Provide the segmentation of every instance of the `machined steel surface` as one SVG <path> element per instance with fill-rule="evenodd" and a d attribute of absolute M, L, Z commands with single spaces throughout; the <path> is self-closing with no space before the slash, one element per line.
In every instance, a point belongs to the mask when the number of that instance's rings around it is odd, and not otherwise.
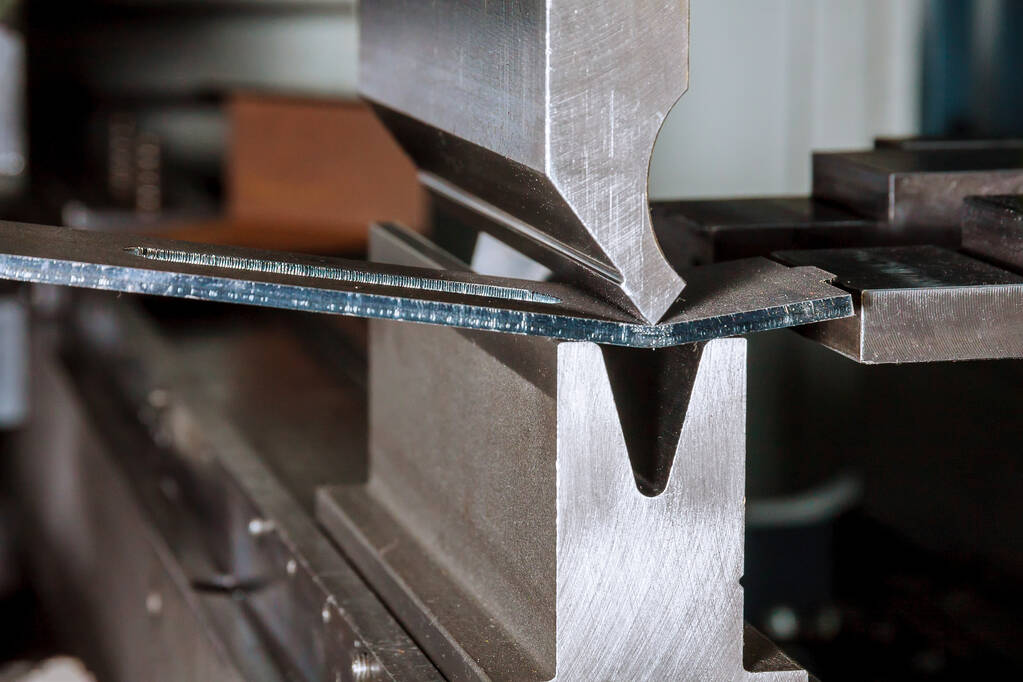
<path fill-rule="evenodd" d="M 1007 196 L 973 197 L 967 199 L 966 215 L 963 222 L 962 245 L 964 249 L 984 258 L 1018 270 L 1023 270 L 1023 195 L 1009 195 Z"/>
<path fill-rule="evenodd" d="M 857 301 L 857 316 L 846 320 L 809 326 L 800 332 L 859 362 L 868 364 L 1023 358 L 1023 277 L 950 250 L 923 246 L 894 248 L 793 251 L 776 254 L 783 261 L 795 264 L 814 264 L 836 272 L 838 284 L 853 293 Z"/>
<path fill-rule="evenodd" d="M 958 231 L 963 213 L 963 200 L 970 195 L 1010 194 L 1023 192 L 1023 148 L 999 148 L 919 150 L 883 149 L 863 152 L 815 153 L 813 164 L 813 193 L 816 198 L 833 201 L 874 219 L 885 221 L 897 228 L 918 227 Z"/>
<path fill-rule="evenodd" d="M 515 234 L 543 246 L 544 264 L 651 323 L 660 321 L 685 285 L 663 256 L 652 231 L 648 202 L 648 174 L 652 148 L 666 115 L 688 86 L 689 8 L 688 0 L 494 0 L 482 3 L 469 0 L 374 0 L 361 7 L 360 88 L 421 169 L 422 180 L 432 191 L 476 212 L 491 229 Z"/>
<path fill-rule="evenodd" d="M 323 490 L 318 516 L 450 680 L 749 679 L 759 664 L 753 644 L 743 649 L 741 594 L 744 424 L 744 341 L 716 341 L 691 356 L 699 365 L 669 482 L 659 497 L 643 496 L 637 485 L 602 355 L 594 345 L 508 338 L 508 343 L 538 353 L 537 377 L 528 380 L 510 365 L 456 331 L 391 326 L 375 332 L 374 390 L 391 389 L 372 403 L 371 483 Z M 459 393 L 447 392 L 444 382 L 453 362 L 470 365 L 472 381 L 458 381 Z M 781 661 L 771 679 L 807 679 L 789 660 Z M 527 350 L 513 347 L 507 350 L 513 359 Z"/>
<path fill-rule="evenodd" d="M 884 222 L 863 217 L 835 204 L 806 197 L 757 198 L 655 202 L 652 206 L 653 219 L 659 241 L 672 263 L 697 265 L 769 255 L 775 251 L 791 249 L 890 246 L 918 243 L 930 243 L 958 247 L 959 233 L 952 231 L 942 232 L 927 228 L 893 230 Z"/>
<path fill-rule="evenodd" d="M 665 347 L 845 317 L 853 313 L 849 295 L 824 283 L 831 276 L 814 268 L 789 268 L 761 258 L 691 270 L 689 286 L 666 322 L 654 326 L 636 322 L 611 305 L 566 285 L 488 277 L 465 272 L 433 270 L 179 242 L 137 236 L 0 222 L 0 279 L 252 305 L 293 310 L 443 325 L 490 331 L 647 348 Z"/>
<path fill-rule="evenodd" d="M 806 679 L 806 674 L 751 630 L 743 633 L 741 592 L 745 414 L 745 341 L 732 340 L 659 351 L 621 351 L 628 359 L 590 345 L 373 321 L 370 348 L 370 482 L 321 490 L 318 516 L 448 679 L 456 680 L 751 679 L 754 671 L 771 672 L 765 679 Z M 380 230 L 373 235 L 374 257 L 436 267 L 437 257 Z M 676 380 L 668 396 L 649 392 L 647 372 L 637 371 L 631 386 L 624 366 L 639 370 L 650 364 Z M 623 410 L 622 400 L 641 404 L 649 418 L 648 425 Z M 666 459 L 652 446 L 648 428 L 659 431 L 671 453 Z M 656 494 L 640 491 L 647 474 L 660 479 Z M 659 408 L 662 401 L 676 408 L 667 416 Z"/>

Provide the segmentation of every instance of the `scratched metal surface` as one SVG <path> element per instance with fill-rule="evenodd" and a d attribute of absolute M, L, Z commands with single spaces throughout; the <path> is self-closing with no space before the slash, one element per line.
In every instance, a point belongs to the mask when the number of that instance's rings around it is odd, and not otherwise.
<path fill-rule="evenodd" d="M 543 243 L 550 269 L 576 268 L 593 276 L 574 275 L 572 281 L 589 286 L 649 323 L 660 321 L 685 285 L 662 255 L 653 233 L 648 202 L 648 177 L 651 152 L 664 118 L 688 86 L 689 11 L 688 0 L 490 0 L 435 0 L 429 3 L 404 0 L 376 0 L 362 5 L 360 88 L 416 162 L 427 187 L 487 218 L 485 222 Z"/>
<path fill-rule="evenodd" d="M 625 350 L 612 361 L 595 346 L 376 322 L 370 324 L 370 479 L 367 485 L 330 487 L 319 494 L 319 518 L 450 680 L 805 680 L 807 676 L 772 645 L 743 630 L 741 588 L 746 342 L 729 340 L 662 353 L 656 371 L 685 401 L 667 400 L 666 427 L 656 445 L 635 435 L 647 425 L 621 417 L 622 400 L 646 414 L 660 412 L 662 402 L 644 390 L 652 375 L 633 371 L 623 387 L 620 366 L 637 369 L 655 358 Z M 370 238 L 373 258 L 405 265 L 464 267 L 415 234 L 377 229 Z M 676 464 L 652 498 L 638 486 L 636 463 L 659 457 L 662 444 Z"/>
<path fill-rule="evenodd" d="M 317 516 L 451 680 L 495 680 L 807 680 L 807 675 L 773 649 L 746 663 L 741 592 L 745 409 L 745 340 L 720 340 L 690 357 L 697 366 L 689 407 L 675 417 L 682 424 L 668 486 L 658 497 L 648 497 L 638 490 L 601 349 L 585 343 L 527 345 L 509 337 L 504 349 L 483 348 L 448 330 L 382 325 L 375 327 L 373 389 L 370 484 L 321 489 Z M 524 350 L 536 360 L 540 385 L 519 373 L 512 364 Z M 450 400 L 430 400 L 457 367 L 462 381 Z M 557 384 L 552 396 L 544 391 L 544 381 Z"/>
<path fill-rule="evenodd" d="M 877 364 L 1023 358 L 1023 280 L 1021 276 L 952 251 L 935 247 L 903 247 L 897 248 L 823 250 L 780 253 L 776 255 L 787 263 L 823 266 L 835 273 L 839 285 L 851 291 L 858 300 L 857 317 L 815 325 L 803 330 L 804 334 L 856 361 L 867 364 Z"/>
<path fill-rule="evenodd" d="M 698 269 L 690 272 L 690 284 L 665 323 L 655 325 L 640 324 L 615 307 L 569 286 L 482 276 L 471 273 L 399 267 L 373 263 L 195 244 L 127 235 L 0 222 L 0 279 L 252 305 L 310 312 L 423 323 L 613 345 L 658 348 L 851 316 L 851 296 L 824 283 L 830 276 L 814 268 L 789 268 L 760 258 Z"/>

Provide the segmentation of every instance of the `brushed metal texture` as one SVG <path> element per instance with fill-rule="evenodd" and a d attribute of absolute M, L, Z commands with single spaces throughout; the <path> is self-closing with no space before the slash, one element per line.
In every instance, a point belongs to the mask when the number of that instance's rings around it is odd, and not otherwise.
<path fill-rule="evenodd" d="M 653 425 L 661 427 L 672 453 L 659 494 L 643 494 L 637 460 L 658 455 L 641 423 L 620 419 L 620 400 L 661 400 L 633 391 L 624 371 L 609 372 L 605 354 L 599 346 L 371 321 L 371 469 L 369 484 L 322 489 L 317 516 L 445 675 L 451 680 L 747 680 L 807 680 L 807 674 L 741 623 L 745 467 L 745 340 L 717 340 L 702 347 L 633 353 L 637 368 L 662 353 L 671 354 L 656 367 L 685 384 L 676 387 L 689 396 L 670 424 L 659 424 L 659 411 L 648 405 Z M 374 257 L 434 268 L 446 259 L 381 230 L 373 236 Z"/>
<path fill-rule="evenodd" d="M 507 230 L 526 230 L 545 241 L 552 269 L 559 270 L 559 261 L 571 261 L 600 273 L 598 279 L 584 280 L 597 292 L 649 322 L 659 322 L 685 285 L 662 255 L 651 226 L 648 195 L 650 153 L 666 115 L 688 87 L 689 11 L 687 0 L 546 0 L 474 2 L 470 0 L 437 0 L 427 3 L 404 0 L 376 0 L 364 3 L 361 13 L 361 92 L 379 107 L 382 117 L 419 166 L 427 186 L 492 218 L 508 215 L 515 220 L 500 221 Z"/>
<path fill-rule="evenodd" d="M 896 248 L 823 250 L 778 253 L 779 259 L 792 264 L 814 264 L 834 271 L 839 285 L 851 292 L 857 300 L 856 317 L 807 327 L 802 333 L 860 363 L 873 364 L 1023 358 L 1023 277 L 953 251 L 935 247 L 900 247 Z"/>

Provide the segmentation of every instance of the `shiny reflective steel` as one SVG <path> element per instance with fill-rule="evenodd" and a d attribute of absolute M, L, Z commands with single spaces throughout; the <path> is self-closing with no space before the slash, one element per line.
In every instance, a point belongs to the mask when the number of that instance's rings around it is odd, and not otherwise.
<path fill-rule="evenodd" d="M 374 322 L 371 400 L 371 479 L 368 485 L 328 488 L 320 495 L 319 518 L 444 674 L 452 680 L 748 680 L 759 661 L 744 659 L 741 578 L 743 551 L 745 341 L 718 340 L 686 357 L 696 375 L 674 450 L 670 478 L 662 494 L 650 498 L 639 491 L 616 405 L 616 398 L 600 349 L 595 345 L 503 337 L 504 353 L 473 343 L 479 333 Z M 782 674 L 770 679 L 806 680 L 806 674 L 780 656 Z M 445 385 L 459 371 L 456 392 Z"/>
<path fill-rule="evenodd" d="M 361 7 L 361 89 L 420 167 L 423 182 L 435 192 L 485 217 L 491 229 L 503 230 L 543 246 L 547 265 L 648 321 L 659 322 L 685 284 L 662 256 L 651 227 L 647 190 L 650 155 L 664 118 L 688 85 L 689 16 L 687 0 L 433 0 L 429 2 L 370 0 Z"/>
<path fill-rule="evenodd" d="M 933 247 L 905 247 L 901 248 L 851 249 L 781 252 L 776 257 L 791 264 L 814 264 L 836 273 L 839 285 L 853 293 L 857 300 L 857 316 L 844 320 L 809 326 L 800 332 L 856 361 L 868 364 L 1023 358 L 1023 277 L 949 250 Z"/>
<path fill-rule="evenodd" d="M 743 504 L 745 480 L 745 341 L 726 340 L 659 351 L 622 350 L 638 368 L 650 363 L 679 380 L 672 388 L 681 397 L 670 417 L 660 422 L 662 395 L 645 393 L 611 370 L 607 354 L 595 345 L 372 321 L 370 363 L 370 481 L 321 491 L 317 515 L 447 678 L 457 680 L 744 680 L 758 677 L 749 671 L 771 672 L 770 680 L 806 680 L 806 673 L 742 624 Z M 373 238 L 374 254 L 419 265 L 437 264 L 434 259 L 416 255 L 414 246 L 378 232 Z M 664 465 L 657 496 L 640 491 L 648 457 Z M 645 427 L 661 431 L 671 456 L 663 461 L 643 433 Z M 640 402 L 651 423 L 621 418 L 622 401 Z"/>
<path fill-rule="evenodd" d="M 311 312 L 415 322 L 606 344 L 656 348 L 837 318 L 853 314 L 849 295 L 823 283 L 830 275 L 812 268 L 790 268 L 760 259 L 696 270 L 677 309 L 663 325 L 639 325 L 613 306 L 565 285 L 488 277 L 465 272 L 436 271 L 363 262 L 195 244 L 135 236 L 0 222 L 0 275 L 2 279 L 243 304 Z"/>
<path fill-rule="evenodd" d="M 1023 270 L 1023 195 L 1008 196 L 974 197 L 967 199 L 966 215 L 963 224 L 962 244 L 963 248 L 984 258 L 992 260 L 1018 270 Z"/>

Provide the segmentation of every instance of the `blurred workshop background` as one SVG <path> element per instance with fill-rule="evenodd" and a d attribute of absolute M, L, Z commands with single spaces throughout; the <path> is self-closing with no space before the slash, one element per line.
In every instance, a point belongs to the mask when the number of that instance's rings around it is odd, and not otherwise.
<path fill-rule="evenodd" d="M 357 97 L 357 27 L 355 2 L 335 0 L 0 0 L 0 218 L 87 228 L 142 229 L 185 239 L 334 254 L 362 254 L 369 222 L 388 218 L 428 230 L 431 213 L 412 166 Z M 785 333 L 751 343 L 747 617 L 824 679 L 899 679 L 975 679 L 1022 662 L 1023 520 L 1019 513 L 1018 391 L 1019 363 L 870 370 Z M 651 199 L 808 194 L 813 150 L 872 148 L 876 138 L 1023 138 L 1023 3 L 1011 0 L 692 0 L 691 85 L 666 124 L 652 158 Z M 48 625 L 37 622 L 37 588 L 22 569 L 15 508 L 8 503 L 0 516 L 0 618 L 5 630 L 0 656 L 13 661 L 69 652 L 51 651 Z M 0 427 L 16 428 L 25 415 L 24 321 L 0 305 Z M 965 461 L 987 456 L 982 472 Z"/>
<path fill-rule="evenodd" d="M 804 193 L 810 188 L 810 151 L 866 147 L 878 136 L 939 135 L 1005 136 L 1019 132 L 1021 99 L 1018 77 L 1020 7 L 1006 0 L 781 0 L 751 4 L 736 0 L 694 0 L 690 90 L 669 118 L 652 160 L 651 194 L 654 199 Z M 234 93 L 268 93 L 295 98 L 351 98 L 357 91 L 357 24 L 351 2 L 340 0 L 267 1 L 111 0 L 73 3 L 5 0 L 1 5 L 8 22 L 2 49 L 4 109 L 0 171 L 8 178 L 24 174 L 29 166 L 12 160 L 27 155 L 23 118 L 17 105 L 26 65 L 31 74 L 28 97 L 36 123 L 30 132 L 35 167 L 54 170 L 85 159 L 67 152 L 81 145 L 83 125 L 97 127 L 119 110 L 135 113 L 138 131 L 157 136 L 166 163 L 218 176 L 229 149 L 229 101 Z M 53 116 L 61 116 L 63 126 L 47 125 Z"/>

